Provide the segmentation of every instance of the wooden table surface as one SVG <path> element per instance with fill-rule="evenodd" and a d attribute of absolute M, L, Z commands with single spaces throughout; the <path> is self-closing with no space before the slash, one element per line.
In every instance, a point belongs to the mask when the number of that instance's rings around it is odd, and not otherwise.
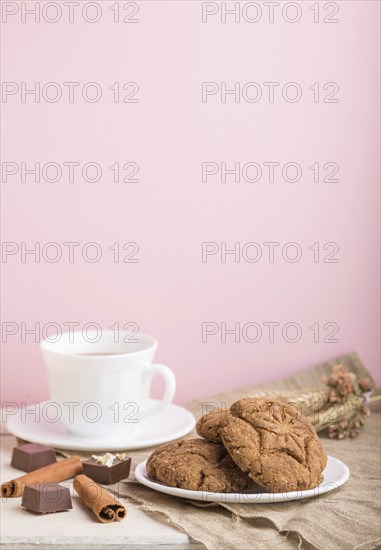
<path fill-rule="evenodd" d="M 108 549 L 113 547 L 140 550 L 158 549 L 163 550 L 197 550 L 206 549 L 203 545 L 190 540 L 188 536 L 170 525 L 157 514 L 148 513 L 141 510 L 131 501 L 124 502 L 129 513 L 124 521 L 105 525 L 98 522 L 93 514 L 84 506 L 72 489 L 71 482 L 67 481 L 64 485 L 69 486 L 73 497 L 73 507 L 71 511 L 42 515 L 35 514 L 21 508 L 21 498 L 2 499 L 1 508 L 1 534 L 2 550 L 24 550 L 35 547 L 41 550 L 53 548 L 57 550 L 63 549 L 68 550 L 77 549 L 95 550 Z M 1 448 L 1 483 L 23 474 L 18 470 L 10 466 L 12 448 L 16 445 L 16 439 L 11 435 L 5 434 L 0 436 Z"/>

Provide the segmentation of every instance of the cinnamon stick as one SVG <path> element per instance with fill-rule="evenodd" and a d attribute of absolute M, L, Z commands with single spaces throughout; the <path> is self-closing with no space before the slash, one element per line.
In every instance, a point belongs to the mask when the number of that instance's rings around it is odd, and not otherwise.
<path fill-rule="evenodd" d="M 18 497 L 22 496 L 26 485 L 31 485 L 37 483 L 50 483 L 59 482 L 75 476 L 83 471 L 82 462 L 78 456 L 73 455 L 73 456 L 33 471 L 25 475 L 2 484 L 1 489 L 1 493 L 3 497 Z"/>
<path fill-rule="evenodd" d="M 126 517 L 127 511 L 123 505 L 119 502 L 109 493 L 91 479 L 83 474 L 75 477 L 73 485 L 75 490 L 83 502 L 96 516 L 102 523 L 110 523 L 116 520 L 120 521 Z"/>

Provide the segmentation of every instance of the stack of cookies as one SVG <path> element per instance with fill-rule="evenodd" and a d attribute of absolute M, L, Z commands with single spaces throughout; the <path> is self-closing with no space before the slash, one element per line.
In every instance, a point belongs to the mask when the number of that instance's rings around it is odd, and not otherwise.
<path fill-rule="evenodd" d="M 201 438 L 184 440 L 166 444 L 159 447 L 152 453 L 147 462 L 147 472 L 150 477 L 170 486 L 191 490 L 217 492 L 261 491 L 282 492 L 311 489 L 317 486 L 323 479 L 322 473 L 326 465 L 327 459 L 326 453 L 312 425 L 293 405 L 278 401 L 247 397 L 236 402 L 227 410 L 217 410 L 207 413 L 199 419 L 196 429 Z"/>

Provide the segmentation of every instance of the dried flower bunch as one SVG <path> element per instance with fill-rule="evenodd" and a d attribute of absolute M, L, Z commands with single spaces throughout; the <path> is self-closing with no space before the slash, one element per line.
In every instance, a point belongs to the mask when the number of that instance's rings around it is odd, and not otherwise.
<path fill-rule="evenodd" d="M 288 392 L 280 391 L 258 391 L 251 395 L 255 397 L 265 397 L 288 402 L 299 408 L 303 415 L 309 419 L 317 431 L 328 428 L 328 437 L 340 439 L 357 437 L 363 425 L 365 419 L 370 413 L 366 403 L 381 399 L 380 390 L 371 391 L 374 386 L 373 382 L 368 378 L 357 380 L 355 373 L 349 371 L 342 365 L 334 366 L 330 375 L 322 380 L 323 385 L 317 388 L 307 389 Z"/>
<path fill-rule="evenodd" d="M 365 418 L 371 414 L 366 404 L 366 397 L 363 395 L 370 392 L 374 386 L 373 382 L 368 378 L 364 378 L 357 381 L 356 376 L 353 372 L 349 372 L 343 365 L 338 365 L 334 367 L 330 376 L 322 381 L 326 384 L 329 389 L 328 402 L 333 403 L 341 404 L 350 402 L 352 406 L 344 418 L 339 422 L 328 425 L 328 434 L 330 438 L 343 439 L 349 437 L 353 438 L 358 436 L 360 428 L 363 427 Z"/>

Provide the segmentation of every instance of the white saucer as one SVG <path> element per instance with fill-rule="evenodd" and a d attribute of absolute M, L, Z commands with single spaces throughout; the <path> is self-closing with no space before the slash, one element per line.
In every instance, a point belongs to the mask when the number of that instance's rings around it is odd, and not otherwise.
<path fill-rule="evenodd" d="M 190 412 L 178 405 L 170 404 L 167 408 L 159 411 L 150 417 L 140 421 L 135 432 L 124 438 L 95 439 L 76 436 L 69 433 L 66 427 L 59 422 L 54 423 L 44 419 L 42 415 L 29 414 L 25 416 L 25 412 L 29 410 L 32 412 L 36 410 L 36 404 L 26 408 L 22 419 L 21 410 L 10 417 L 7 423 L 7 430 L 14 435 L 29 442 L 38 443 L 61 449 L 89 451 L 108 451 L 131 450 L 158 445 L 185 436 L 195 427 L 195 418 Z M 44 407 L 48 402 L 40 402 L 40 408 Z M 151 399 L 153 406 L 158 400 Z"/>
<path fill-rule="evenodd" d="M 171 495 L 188 499 L 209 502 L 260 504 L 296 500 L 320 496 L 332 491 L 344 484 L 349 479 L 350 473 L 349 469 L 343 462 L 328 455 L 327 465 L 323 473 L 324 478 L 322 482 L 318 487 L 309 490 L 279 493 L 256 493 L 252 492 L 232 493 L 215 493 L 203 491 L 193 491 L 174 487 L 170 487 L 152 479 L 147 476 L 146 467 L 146 461 L 139 464 L 135 470 L 135 477 L 140 483 L 157 491 Z M 329 497 L 334 500 L 334 495 Z"/>

